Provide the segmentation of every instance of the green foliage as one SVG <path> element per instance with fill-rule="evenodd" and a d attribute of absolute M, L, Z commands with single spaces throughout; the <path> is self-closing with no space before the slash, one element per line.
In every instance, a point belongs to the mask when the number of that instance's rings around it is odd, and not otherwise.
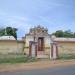
<path fill-rule="evenodd" d="M 62 60 L 63 59 L 68 59 L 66 60 L 71 59 L 75 59 L 75 55 L 73 54 L 60 54 L 62 55 L 58 56 L 59 57 L 57 58 Z"/>
<path fill-rule="evenodd" d="M 61 30 L 59 30 L 54 33 L 53 34 L 57 37 L 63 37 L 64 35 L 63 31 Z"/>
<path fill-rule="evenodd" d="M 8 27 L 6 28 L 7 34 L 8 35 L 10 35 L 11 37 L 11 35 L 15 37 L 17 40 L 17 32 L 16 34 L 17 29 L 15 28 Z"/>
<path fill-rule="evenodd" d="M 68 30 L 64 32 L 64 37 L 69 37 L 73 38 L 74 37 L 73 34 L 74 36 L 73 32 L 70 31 L 72 30 Z"/>
<path fill-rule="evenodd" d="M 71 38 L 75 38 L 75 33 L 71 32 L 71 30 L 64 31 L 60 30 L 59 30 L 54 33 L 52 34 L 55 35 L 57 37 L 64 37 Z"/>
<path fill-rule="evenodd" d="M 17 32 L 16 34 L 17 30 L 16 28 L 9 27 L 5 27 L 7 28 L 0 28 L 0 36 L 8 35 L 9 36 L 14 36 L 15 38 L 16 40 L 17 38 Z"/>
<path fill-rule="evenodd" d="M 13 55 L 15 54 L 11 55 L 10 54 L 8 55 L 0 55 L 0 64 L 3 63 L 20 63 L 33 62 L 38 60 L 36 58 L 28 57 L 30 56 L 20 55 Z"/>
<path fill-rule="evenodd" d="M 0 36 L 1 36 L 5 35 L 5 31 L 4 33 L 5 29 L 1 28 L 0 29 Z"/>

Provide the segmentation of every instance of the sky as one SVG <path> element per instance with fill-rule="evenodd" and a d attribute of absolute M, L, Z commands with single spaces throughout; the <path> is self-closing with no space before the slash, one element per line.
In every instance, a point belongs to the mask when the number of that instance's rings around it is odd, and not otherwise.
<path fill-rule="evenodd" d="M 29 29 L 34 27 L 35 26 L 40 25 L 45 27 L 49 29 L 48 30 L 49 34 L 50 34 L 56 31 L 57 30 L 65 30 L 63 31 L 70 29 L 71 29 L 71 31 L 75 32 L 75 0 L 0 0 L 0 27 L 5 27 L 10 26 L 18 29 L 17 34 L 19 39 L 20 38 L 24 36 L 25 36 L 25 34 L 29 32 Z"/>

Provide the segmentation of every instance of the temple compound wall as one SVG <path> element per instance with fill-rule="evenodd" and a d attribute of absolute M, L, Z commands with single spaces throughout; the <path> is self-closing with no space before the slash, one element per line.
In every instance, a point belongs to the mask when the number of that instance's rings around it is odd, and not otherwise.
<path fill-rule="evenodd" d="M 52 57 L 50 58 L 54 57 L 55 58 L 61 56 L 70 55 L 68 56 L 73 55 L 74 58 L 75 56 L 75 38 L 63 38 L 61 37 L 59 38 L 49 34 L 48 31 L 48 29 L 40 26 L 36 26 L 38 27 L 30 28 L 30 29 L 29 33 L 25 35 L 22 39 L 23 40 L 15 40 L 15 38 L 11 36 L 1 36 L 0 39 L 0 54 L 21 54 L 19 53 L 24 54 L 30 56 L 34 56 L 38 58 L 47 58 Z M 35 50 L 37 51 L 34 51 Z"/>
<path fill-rule="evenodd" d="M 2 36 L 4 37 L 0 38 L 0 54 L 18 54 L 23 53 L 24 43 L 23 41 L 12 39 L 12 36 Z"/>

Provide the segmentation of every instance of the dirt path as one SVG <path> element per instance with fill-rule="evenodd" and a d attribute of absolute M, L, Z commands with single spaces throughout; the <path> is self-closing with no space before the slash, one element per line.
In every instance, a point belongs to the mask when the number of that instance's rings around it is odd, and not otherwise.
<path fill-rule="evenodd" d="M 57 60 L 53 61 L 41 61 L 30 63 L 24 63 L 10 64 L 0 64 L 0 72 L 10 72 L 23 70 L 27 70 L 40 69 L 48 68 L 53 67 L 62 66 L 66 66 L 75 65 L 75 60 L 63 60 L 65 61 L 61 60 Z"/>

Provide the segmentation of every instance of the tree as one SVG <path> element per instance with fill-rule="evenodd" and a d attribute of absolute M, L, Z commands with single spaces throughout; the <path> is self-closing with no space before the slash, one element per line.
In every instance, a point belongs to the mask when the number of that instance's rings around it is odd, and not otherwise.
<path fill-rule="evenodd" d="M 64 33 L 64 37 L 72 37 L 70 38 L 74 37 L 73 34 L 74 33 L 70 31 L 72 30 L 66 30 Z"/>
<path fill-rule="evenodd" d="M 14 36 L 15 39 L 17 39 L 17 32 L 16 34 L 17 29 L 15 28 L 10 27 L 6 27 L 6 29 L 7 35 L 12 36 Z"/>
<path fill-rule="evenodd" d="M 0 29 L 0 36 L 8 35 L 9 36 L 14 36 L 15 39 L 17 39 L 17 29 L 15 28 L 9 27 L 5 27 L 7 28 Z"/>
<path fill-rule="evenodd" d="M 57 37 L 63 37 L 64 35 L 63 31 L 61 30 L 59 30 L 54 33 L 52 34 L 55 35 Z"/>
<path fill-rule="evenodd" d="M 55 35 L 57 37 L 66 37 L 69 38 L 67 37 L 71 38 L 75 38 L 75 33 L 71 32 L 71 30 L 61 31 L 63 30 L 59 30 L 53 33 L 53 35 Z"/>
<path fill-rule="evenodd" d="M 74 31 L 73 37 L 75 38 L 75 33 Z"/>
<path fill-rule="evenodd" d="M 5 35 L 4 28 L 0 28 L 0 36 L 1 36 Z"/>

